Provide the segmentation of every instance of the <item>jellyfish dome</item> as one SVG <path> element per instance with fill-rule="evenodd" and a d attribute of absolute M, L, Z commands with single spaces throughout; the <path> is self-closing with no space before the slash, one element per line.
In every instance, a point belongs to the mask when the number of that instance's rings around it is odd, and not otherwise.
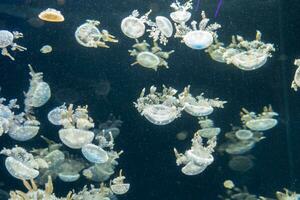
<path fill-rule="evenodd" d="M 158 65 L 160 64 L 160 60 L 158 56 L 151 52 L 142 52 L 138 54 L 136 58 L 138 63 L 144 67 L 148 68 L 157 69 Z"/>
<path fill-rule="evenodd" d="M 189 47 L 193 49 L 199 50 L 204 49 L 210 46 L 213 42 L 213 37 L 211 33 L 207 31 L 197 30 L 195 31 L 191 31 L 186 34 L 183 39 L 184 43 Z"/>
<path fill-rule="evenodd" d="M 203 151 L 199 149 L 190 149 L 192 150 L 188 150 L 186 153 L 187 158 L 194 162 L 196 165 L 203 166 L 207 166 L 211 164 L 214 160 L 214 158 L 211 154 L 211 153 L 207 151 Z"/>
<path fill-rule="evenodd" d="M 49 8 L 41 12 L 38 16 L 41 20 L 49 22 L 62 22 L 64 21 L 64 17 L 61 13 L 61 12 L 57 10 L 52 8 Z"/>
<path fill-rule="evenodd" d="M 158 105 L 149 105 L 145 107 L 142 113 L 146 118 L 147 120 L 156 125 L 165 125 L 170 123 L 176 119 L 178 115 L 178 112 L 176 108 L 174 107 L 169 106 L 161 104 L 156 104 Z"/>
<path fill-rule="evenodd" d="M 173 32 L 173 28 L 172 24 L 168 18 L 161 16 L 157 16 L 156 19 L 156 24 L 158 28 L 164 36 L 168 37 L 168 38 L 172 36 Z"/>
<path fill-rule="evenodd" d="M 145 26 L 142 20 L 132 16 L 130 16 L 125 18 L 124 18 L 121 23 L 121 29 L 124 34 L 128 37 L 134 39 L 136 39 L 144 35 L 145 31 Z"/>
<path fill-rule="evenodd" d="M 184 10 L 177 10 L 177 11 L 170 13 L 170 16 L 173 21 L 180 24 L 183 23 L 187 22 L 191 17 L 191 13 Z"/>
<path fill-rule="evenodd" d="M 4 48 L 13 44 L 14 36 L 10 31 L 4 30 L 0 30 L 0 48 Z"/>
<path fill-rule="evenodd" d="M 59 179 L 63 181 L 64 182 L 72 182 L 76 181 L 80 178 L 80 174 L 76 173 L 72 174 L 73 173 L 62 172 L 64 173 L 58 173 L 58 175 Z"/>
<path fill-rule="evenodd" d="M 185 101 L 184 106 L 184 110 L 191 115 L 194 116 L 198 117 L 210 115 L 213 111 L 214 110 L 212 106 L 211 106 L 207 103 L 200 103 L 192 99 L 192 100 L 188 101 L 190 100 Z"/>
<path fill-rule="evenodd" d="M 18 179 L 24 180 L 28 180 L 36 178 L 39 174 L 39 171 L 36 170 L 16 159 L 12 157 L 7 157 L 5 160 L 5 164 L 6 168 L 10 174 L 14 177 Z"/>
<path fill-rule="evenodd" d="M 235 132 L 235 136 L 240 140 L 248 140 L 253 138 L 253 132 L 249 130 L 243 129 L 241 130 L 239 130 Z"/>
<path fill-rule="evenodd" d="M 92 23 L 87 22 L 78 27 L 75 32 L 75 37 L 77 42 L 81 45 L 87 47 L 95 47 L 95 42 L 99 41 L 101 36 L 101 33 L 97 27 Z"/>
<path fill-rule="evenodd" d="M 183 174 L 191 176 L 200 174 L 201 173 L 205 170 L 207 166 L 206 165 L 202 166 L 197 165 L 192 162 L 187 163 L 184 167 L 183 166 L 181 170 Z"/>
<path fill-rule="evenodd" d="M 100 147 L 96 145 L 92 144 L 87 144 L 83 146 L 81 150 L 82 152 L 82 153 L 87 160 L 93 163 L 103 163 L 107 162 L 109 157 L 108 156 L 107 152 Z"/>
<path fill-rule="evenodd" d="M 235 55 L 230 59 L 232 63 L 233 64 L 240 69 L 248 71 L 257 69 L 261 67 L 267 62 L 268 54 L 258 50 L 251 50 L 249 51 L 243 52 Z"/>
<path fill-rule="evenodd" d="M 228 145 L 225 150 L 228 154 L 235 155 L 243 154 L 249 151 L 254 148 L 255 144 L 255 141 L 249 140 L 243 140 L 245 141 L 236 142 L 238 143 L 233 143 Z"/>
<path fill-rule="evenodd" d="M 25 141 L 29 140 L 37 135 L 37 134 L 39 130 L 39 126 L 25 125 L 21 125 L 23 126 L 19 126 L 15 127 L 10 131 L 8 133 L 11 138 L 16 140 L 19 141 Z"/>
<path fill-rule="evenodd" d="M 220 128 L 216 128 L 212 127 L 213 128 L 204 128 L 197 131 L 198 134 L 202 137 L 209 139 L 218 135 L 220 135 L 218 134 L 222 131 L 221 130 Z"/>
<path fill-rule="evenodd" d="M 66 109 L 67 108 L 63 105 L 64 106 L 57 107 L 50 111 L 47 116 L 49 121 L 53 124 L 56 125 L 61 125 L 62 115 L 67 112 Z"/>
<path fill-rule="evenodd" d="M 246 126 L 250 129 L 254 131 L 265 131 L 270 129 L 276 126 L 277 124 L 278 123 L 276 119 L 268 118 L 260 118 L 256 119 L 253 119 L 247 122 L 246 121 Z"/>
<path fill-rule="evenodd" d="M 66 128 L 68 129 L 63 129 L 59 130 L 59 136 L 61 141 L 67 146 L 73 149 L 79 149 L 83 147 L 85 145 L 89 143 L 91 143 L 94 138 L 94 133 L 90 131 L 77 129 L 73 128 Z"/>

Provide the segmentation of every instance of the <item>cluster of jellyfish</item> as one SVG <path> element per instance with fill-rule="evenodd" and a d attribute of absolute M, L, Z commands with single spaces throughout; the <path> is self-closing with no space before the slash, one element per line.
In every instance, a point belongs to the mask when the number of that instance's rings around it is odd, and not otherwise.
<path fill-rule="evenodd" d="M 67 106 L 64 104 L 51 110 L 48 114 L 48 119 L 53 125 L 62 126 L 58 133 L 61 143 L 57 143 L 44 136 L 40 136 L 47 143 L 47 147 L 39 149 L 34 148 L 29 151 L 22 147 L 16 145 L 9 149 L 4 147 L 0 152 L 1 154 L 6 156 L 5 162 L 5 166 L 8 172 L 16 179 L 22 180 L 29 192 L 25 193 L 18 191 L 10 193 L 12 200 L 23 199 L 31 199 L 37 195 L 40 200 L 50 196 L 54 199 L 58 199 L 53 192 L 52 180 L 58 178 L 64 182 L 73 182 L 78 180 L 81 176 L 81 174 L 89 180 L 101 183 L 101 187 L 97 189 L 93 186 L 89 189 L 86 185 L 81 192 L 76 193 L 70 193 L 66 199 L 96 199 L 101 198 L 108 200 L 116 195 L 126 194 L 130 187 L 130 183 L 124 183 L 125 177 L 120 169 L 118 176 L 110 180 L 111 176 L 115 174 L 115 169 L 118 164 L 117 160 L 123 151 L 118 152 L 114 150 L 114 140 L 119 134 L 122 121 L 112 116 L 104 123 L 102 123 L 96 129 L 93 120 L 89 115 L 87 106 L 77 106 L 75 109 L 72 104 Z M 19 141 L 28 141 L 38 134 L 40 127 L 40 122 L 35 118 L 34 113 L 35 109 L 44 105 L 51 98 L 51 93 L 50 86 L 43 79 L 43 73 L 34 71 L 31 65 L 29 65 L 30 75 L 31 76 L 29 89 L 25 94 L 24 107 L 24 111 L 16 115 L 16 110 L 20 108 L 15 98 L 6 103 L 5 97 L 0 99 L 0 136 L 6 134 L 13 139 Z M 65 150 L 67 148 L 81 151 L 82 156 L 74 155 Z M 37 185 L 41 185 L 46 183 L 46 190 L 37 189 Z M 109 180 L 109 187 L 103 183 Z"/>

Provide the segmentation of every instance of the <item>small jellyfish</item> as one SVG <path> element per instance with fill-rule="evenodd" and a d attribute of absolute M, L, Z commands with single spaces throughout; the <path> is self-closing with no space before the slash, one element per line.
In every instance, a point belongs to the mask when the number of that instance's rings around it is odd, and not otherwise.
<path fill-rule="evenodd" d="M 188 132 L 186 131 L 182 131 L 176 134 L 177 141 L 178 140 L 182 141 L 186 139 L 188 135 Z"/>
<path fill-rule="evenodd" d="M 179 24 L 185 24 L 191 17 L 191 13 L 187 10 L 190 10 L 193 6 L 193 2 L 190 0 L 188 1 L 186 1 L 186 3 L 182 5 L 181 5 L 179 1 L 175 1 L 177 2 L 171 4 L 170 7 L 175 11 L 170 13 L 170 16 L 173 21 Z"/>
<path fill-rule="evenodd" d="M 103 163 L 107 162 L 108 158 L 108 156 L 107 152 L 100 147 L 96 145 L 92 144 L 87 144 L 83 146 L 81 150 L 82 152 L 82 153 L 87 160 L 93 163 Z"/>
<path fill-rule="evenodd" d="M 64 17 L 61 13 L 61 12 L 57 10 L 52 8 L 49 8 L 41 12 L 38 16 L 41 20 L 49 22 L 62 22 L 64 21 Z"/>
<path fill-rule="evenodd" d="M 119 176 L 113 179 L 110 184 L 110 188 L 114 194 L 121 195 L 127 193 L 130 187 L 130 184 L 128 183 L 124 183 L 125 178 L 126 177 L 122 175 L 122 170 L 120 170 L 119 175 Z"/>
<path fill-rule="evenodd" d="M 206 31 L 196 30 L 198 31 L 193 31 L 189 32 L 184 36 L 183 40 L 185 44 L 189 47 L 193 49 L 195 49 L 199 50 L 204 49 L 210 46 L 213 42 L 213 38 L 212 34 Z"/>
<path fill-rule="evenodd" d="M 85 145 L 89 143 L 91 143 L 94 138 L 94 133 L 90 131 L 86 130 L 82 130 L 73 128 L 69 128 L 67 129 L 63 129 L 59 130 L 59 136 L 61 141 L 67 146 L 74 149 L 79 149 L 83 147 Z"/>
<path fill-rule="evenodd" d="M 235 171 L 241 172 L 245 172 L 251 169 L 254 165 L 253 161 L 251 160 L 254 159 L 250 156 L 235 156 L 233 157 L 232 157 L 228 164 L 229 168 Z"/>
<path fill-rule="evenodd" d="M 10 174 L 14 177 L 18 179 L 24 180 L 28 180 L 36 178 L 39 174 L 39 171 L 36 170 L 24 164 L 20 161 L 17 160 L 12 157 L 7 157 L 5 160 L 5 164 L 6 168 Z"/>
<path fill-rule="evenodd" d="M 227 189 L 233 189 L 235 187 L 234 183 L 230 180 L 226 180 L 223 182 L 223 186 Z"/>
<path fill-rule="evenodd" d="M 242 130 L 239 130 L 235 132 L 235 136 L 240 140 L 248 140 L 252 138 L 253 136 L 253 132 L 249 130 L 244 129 L 240 129 Z"/>
<path fill-rule="evenodd" d="M 165 125 L 170 123 L 176 119 L 178 115 L 177 110 L 176 108 L 164 105 L 152 105 L 144 108 L 143 113 L 143 114 L 147 120 L 148 120 L 154 124 L 157 125 Z"/>
<path fill-rule="evenodd" d="M 18 50 L 19 51 L 24 51 L 28 49 L 24 47 L 16 44 L 15 42 L 14 44 L 14 39 L 18 39 L 23 37 L 23 34 L 19 32 L 15 31 L 11 33 L 10 31 L 4 30 L 0 30 L 0 49 L 2 49 L 1 53 L 3 56 L 7 56 L 12 60 L 14 61 L 16 59 L 9 53 L 7 48 L 10 46 L 12 51 Z"/>
<path fill-rule="evenodd" d="M 52 47 L 49 45 L 44 45 L 40 50 L 40 52 L 44 54 L 51 53 L 52 51 Z"/>

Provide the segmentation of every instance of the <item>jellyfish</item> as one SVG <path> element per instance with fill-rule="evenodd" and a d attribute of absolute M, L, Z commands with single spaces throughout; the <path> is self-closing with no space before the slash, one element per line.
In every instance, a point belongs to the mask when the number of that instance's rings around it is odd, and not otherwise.
<path fill-rule="evenodd" d="M 175 11 L 170 13 L 170 16 L 173 21 L 179 24 L 183 24 L 187 22 L 191 17 L 191 13 L 187 10 L 190 10 L 192 7 L 192 0 L 190 0 L 186 1 L 186 3 L 182 5 L 176 0 L 176 2 L 171 4 L 170 7 Z"/>
<path fill-rule="evenodd" d="M 40 50 L 40 52 L 44 54 L 51 53 L 52 51 L 52 47 L 49 45 L 44 45 Z"/>
<path fill-rule="evenodd" d="M 245 172 L 251 169 L 254 165 L 253 160 L 253 156 L 244 156 L 238 155 L 240 156 L 235 156 L 231 158 L 228 164 L 229 168 L 235 171 L 241 172 Z"/>
<path fill-rule="evenodd" d="M 110 184 L 110 188 L 114 194 L 121 195 L 127 193 L 130 187 L 130 184 L 128 183 L 124 183 L 124 181 L 126 177 L 122 175 L 122 170 L 120 170 L 119 175 L 119 176 L 113 179 Z"/>
<path fill-rule="evenodd" d="M 17 31 L 11 32 L 7 30 L 0 30 L 0 49 L 2 49 L 1 53 L 3 56 L 7 56 L 12 60 L 14 61 L 16 59 L 8 52 L 7 48 L 10 47 L 12 51 L 18 50 L 19 51 L 24 51 L 28 49 L 24 47 L 16 44 L 15 42 L 14 44 L 14 39 L 18 39 L 23 37 L 23 34 Z"/>
<path fill-rule="evenodd" d="M 82 152 L 82 153 L 87 160 L 93 163 L 103 163 L 107 162 L 108 158 L 109 158 L 107 152 L 100 147 L 96 145 L 92 144 L 87 144 L 83 146 L 81 150 Z"/>
<path fill-rule="evenodd" d="M 147 29 L 148 33 L 149 31 L 150 33 L 149 37 L 154 39 L 152 40 L 155 42 L 159 41 L 161 44 L 166 45 L 168 41 L 168 37 L 169 38 L 172 36 L 173 32 L 173 28 L 172 24 L 169 19 L 163 16 L 157 16 L 155 19 L 155 23 L 149 23 L 151 29 Z"/>
<path fill-rule="evenodd" d="M 67 129 L 63 129 L 59 130 L 59 137 L 64 144 L 69 147 L 75 149 L 80 149 L 85 145 L 91 143 L 94 138 L 94 134 L 92 131 L 82 130 L 73 128 L 69 128 Z"/>
<path fill-rule="evenodd" d="M 49 8 L 41 12 L 38 16 L 41 20 L 49 22 L 62 22 L 64 21 L 64 17 L 61 13 L 61 12 L 57 10 L 52 8 Z"/>

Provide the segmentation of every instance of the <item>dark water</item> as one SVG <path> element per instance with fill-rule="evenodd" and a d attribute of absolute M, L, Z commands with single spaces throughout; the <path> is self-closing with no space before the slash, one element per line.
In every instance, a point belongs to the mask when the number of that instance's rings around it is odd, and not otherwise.
<path fill-rule="evenodd" d="M 0 76 L 1 96 L 8 98 L 18 98 L 20 105 L 23 100 L 23 91 L 28 90 L 29 78 L 27 64 L 31 63 L 37 70 L 44 72 L 44 79 L 51 87 L 53 96 L 46 105 L 36 110 L 36 114 L 42 125 L 39 133 L 59 142 L 57 134 L 58 129 L 48 122 L 46 116 L 49 110 L 65 101 L 69 101 L 79 105 L 89 105 L 91 116 L 96 122 L 105 121 L 110 112 L 124 120 L 120 135 L 116 141 L 116 149 L 123 149 L 124 153 L 119 162 L 131 186 L 130 192 L 118 199 L 143 200 L 155 200 L 159 199 L 172 200 L 212 200 L 224 192 L 222 184 L 225 179 L 232 179 L 238 186 L 246 185 L 252 193 L 273 197 L 276 191 L 286 187 L 299 192 L 300 188 L 299 130 L 300 120 L 299 92 L 294 92 L 290 87 L 295 69 L 293 62 L 296 57 L 300 58 L 299 34 L 300 28 L 300 7 L 298 1 L 262 0 L 225 0 L 216 19 L 223 27 L 218 33 L 221 41 L 229 41 L 232 34 L 240 34 L 249 39 L 254 38 L 256 29 L 263 33 L 263 41 L 267 41 L 275 44 L 276 51 L 271 59 L 260 69 L 248 72 L 213 61 L 202 51 L 193 51 L 174 39 L 169 40 L 168 48 L 176 51 L 169 60 L 170 69 L 161 69 L 156 72 L 135 66 L 130 66 L 134 59 L 128 55 L 127 49 L 131 49 L 132 41 L 124 36 L 120 30 L 120 21 L 134 9 L 139 9 L 142 14 L 151 8 L 155 15 L 168 15 L 171 1 L 161 0 L 142 1 L 132 0 L 65 0 L 65 5 L 58 5 L 55 0 L 33 1 L 2 1 L 0 3 L 0 29 L 15 30 L 22 32 L 25 37 L 17 42 L 28 48 L 26 52 L 14 54 L 16 61 L 11 61 L 6 57 L 0 57 L 1 78 Z M 155 126 L 142 118 L 131 103 L 136 100 L 142 88 L 163 84 L 171 86 L 179 90 L 190 84 L 194 93 L 204 92 L 208 97 L 218 97 L 228 101 L 224 109 L 214 112 L 211 117 L 217 126 L 222 128 L 222 133 L 230 130 L 230 124 L 239 124 L 239 112 L 242 106 L 258 112 L 264 105 L 271 104 L 280 117 L 278 126 L 266 133 L 267 139 L 259 143 L 251 153 L 255 158 L 255 166 L 246 173 L 233 172 L 227 167 L 228 157 L 215 154 L 215 162 L 202 174 L 191 177 L 183 175 L 176 165 L 173 151 L 174 147 L 182 150 L 189 147 L 192 134 L 198 127 L 196 119 L 185 114 L 181 118 L 166 126 Z M 110 45 L 111 49 L 92 49 L 79 46 L 74 37 L 74 31 L 87 19 L 100 19 L 102 28 L 107 29 L 119 39 L 119 43 Z M 59 9 L 65 16 L 65 23 L 46 23 L 40 27 L 34 27 L 27 22 L 49 6 Z M 24 189 L 22 183 L 9 175 L 4 166 L 4 157 L 1 155 L 0 168 L 0 181 L 5 184 L 0 188 L 7 191 L 13 189 Z M 12 147 L 15 143 L 26 148 L 46 146 L 38 136 L 27 142 L 15 142 L 6 135 L 0 138 L 0 147 Z M 64 195 L 72 188 L 79 190 L 88 182 L 83 178 L 78 182 L 67 184 L 58 180 L 54 181 L 55 191 L 58 196 Z M 201 0 L 199 10 L 204 9 L 209 17 L 214 15 L 218 1 Z M 110 92 L 105 96 L 97 94 L 93 85 L 98 83 L 110 84 Z M 185 129 L 189 133 L 187 141 L 178 141 L 175 134 Z M 53 48 L 52 54 L 42 54 L 38 51 L 44 44 L 50 44 Z M 194 14 L 195 20 L 200 17 Z"/>

